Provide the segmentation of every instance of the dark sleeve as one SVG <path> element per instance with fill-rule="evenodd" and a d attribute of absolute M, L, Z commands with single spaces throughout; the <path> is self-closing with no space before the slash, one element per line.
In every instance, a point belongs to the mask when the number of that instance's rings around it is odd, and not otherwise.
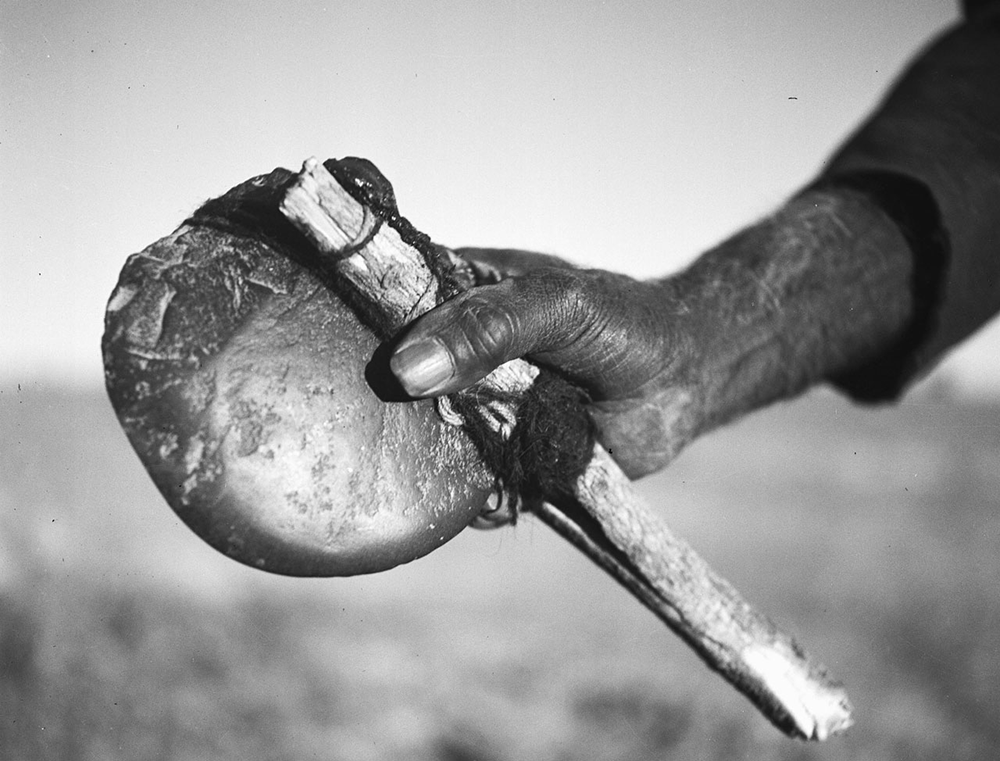
<path fill-rule="evenodd" d="M 995 0 L 964 0 L 962 4 L 964 15 L 967 19 L 974 19 L 983 14 L 997 11 L 1000 4 Z"/>
<path fill-rule="evenodd" d="M 911 380 L 932 367 L 942 354 L 1000 312 L 1000 2 L 970 2 L 965 3 L 967 20 L 945 34 L 920 55 L 876 111 L 832 158 L 818 183 L 827 186 L 841 184 L 865 191 L 895 220 L 912 248 L 916 264 L 913 285 L 916 315 L 908 331 L 877 359 L 834 382 L 858 400 L 894 399 Z"/>

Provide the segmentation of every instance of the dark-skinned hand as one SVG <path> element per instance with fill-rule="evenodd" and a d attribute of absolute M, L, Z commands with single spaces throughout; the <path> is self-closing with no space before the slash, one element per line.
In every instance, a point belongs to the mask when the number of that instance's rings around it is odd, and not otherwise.
<path fill-rule="evenodd" d="M 389 364 L 403 387 L 413 397 L 438 396 L 469 386 L 506 361 L 522 356 L 554 369 L 586 391 L 592 401 L 589 408 L 601 442 L 630 477 L 636 478 L 665 466 L 687 440 L 683 418 L 693 396 L 687 376 L 693 346 L 665 283 L 639 280 L 609 272 L 575 268 L 557 257 L 514 250 L 464 248 L 456 251 L 473 266 L 482 285 L 452 299 L 416 321 L 397 344 Z"/>
<path fill-rule="evenodd" d="M 406 392 L 414 397 L 438 396 L 467 387 L 504 362 L 522 356 L 552 368 L 587 392 L 598 437 L 629 477 L 636 478 L 662 468 L 698 435 L 778 399 L 790 398 L 815 383 L 833 378 L 865 363 L 896 340 L 912 316 L 911 254 L 896 225 L 863 192 L 836 189 L 811 191 L 794 198 L 780 210 L 702 255 L 686 270 L 661 280 L 643 281 L 601 270 L 576 268 L 555 257 L 511 250 L 459 249 L 485 283 L 433 309 L 410 325 L 393 349 L 389 366 Z"/>

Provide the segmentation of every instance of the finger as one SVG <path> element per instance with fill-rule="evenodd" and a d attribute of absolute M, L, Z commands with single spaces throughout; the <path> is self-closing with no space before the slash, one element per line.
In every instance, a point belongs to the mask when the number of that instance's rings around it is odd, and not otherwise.
<path fill-rule="evenodd" d="M 415 322 L 393 351 L 389 365 L 406 392 L 415 397 L 439 395 L 459 390 L 479 380 L 502 363 L 523 355 L 557 368 L 599 398 L 624 396 L 650 378 L 664 359 L 664 329 L 656 308 L 657 294 L 653 286 L 609 273 L 560 268 L 544 268 L 488 286 L 478 287 L 434 309 Z"/>
<path fill-rule="evenodd" d="M 559 268 L 572 269 L 576 266 L 556 256 L 517 249 L 505 249 L 465 247 L 453 251 L 472 265 L 480 283 L 495 283 L 505 278 L 519 276 L 541 268 Z"/>
<path fill-rule="evenodd" d="M 415 397 L 434 396 L 453 392 L 472 384 L 508 360 L 525 355 L 543 343 L 546 337 L 573 324 L 572 301 L 567 292 L 555 285 L 559 277 L 511 278 L 494 285 L 479 287 L 459 295 L 426 314 L 414 323 L 392 353 L 390 367 L 406 392 Z"/>

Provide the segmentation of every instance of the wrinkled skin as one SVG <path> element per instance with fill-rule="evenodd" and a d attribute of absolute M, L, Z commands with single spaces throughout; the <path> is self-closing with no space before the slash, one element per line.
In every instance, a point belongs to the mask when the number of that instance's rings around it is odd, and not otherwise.
<path fill-rule="evenodd" d="M 471 292 L 427 315 L 401 340 L 391 366 L 413 396 L 438 395 L 465 386 L 505 359 L 524 354 L 560 370 L 590 392 L 600 436 L 627 473 L 635 477 L 662 467 L 695 436 L 776 400 L 790 398 L 815 383 L 829 381 L 862 401 L 891 401 L 947 351 L 1000 312 L 997 246 L 1000 222 L 1000 1 L 963 2 L 965 17 L 921 52 L 874 113 L 827 163 L 816 183 L 765 219 L 704 254 L 686 271 L 659 281 L 643 282 L 605 272 L 570 269 L 551 257 L 532 257 L 521 252 L 466 250 L 462 253 L 506 280 Z"/>
<path fill-rule="evenodd" d="M 421 317 L 399 340 L 390 365 L 403 387 L 415 397 L 440 395 L 465 387 L 508 359 L 523 355 L 559 371 L 588 392 L 600 440 L 631 479 L 662 469 L 696 436 L 774 400 L 794 396 L 812 384 L 853 369 L 899 339 L 912 316 L 911 253 L 895 224 L 861 193 L 824 191 L 804 194 L 779 213 L 746 230 L 701 257 L 690 269 L 663 280 L 642 281 L 605 271 L 576 269 L 553 257 L 508 250 L 459 249 L 485 279 L 499 281 L 470 290 Z"/>
<path fill-rule="evenodd" d="M 465 248 L 456 251 L 472 263 L 481 281 L 493 282 L 461 295 L 425 316 L 407 333 L 397 349 L 397 357 L 416 342 L 429 336 L 447 346 L 452 374 L 437 387 L 428 389 L 410 382 L 399 361 L 392 363 L 407 390 L 416 397 L 443 393 L 470 385 L 507 359 L 526 355 L 539 364 L 555 368 L 590 394 L 590 413 L 597 425 L 602 442 L 633 479 L 656 469 L 671 459 L 682 436 L 659 413 L 663 395 L 676 399 L 685 395 L 683 379 L 687 357 L 686 333 L 679 329 L 675 306 L 664 300 L 664 285 L 597 270 L 581 270 L 555 257 L 521 251 Z"/>

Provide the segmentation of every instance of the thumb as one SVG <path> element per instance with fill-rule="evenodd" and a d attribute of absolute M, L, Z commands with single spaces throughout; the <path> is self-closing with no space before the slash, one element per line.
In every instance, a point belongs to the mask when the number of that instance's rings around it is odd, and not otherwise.
<path fill-rule="evenodd" d="M 663 329 L 653 304 L 659 300 L 651 285 L 602 271 L 543 267 L 492 285 L 475 288 L 439 306 L 415 321 L 393 350 L 389 366 L 406 392 L 414 397 L 435 396 L 454 392 L 474 383 L 508 360 L 524 356 L 554 367 L 589 391 L 594 399 L 623 396 L 647 380 L 663 356 Z"/>
<path fill-rule="evenodd" d="M 545 349 L 559 348 L 573 343 L 582 317 L 577 314 L 579 301 L 575 296 L 574 278 L 569 272 L 555 269 L 533 271 L 530 276 L 508 278 L 494 285 L 481 286 L 461 294 L 431 310 L 413 323 L 394 349 L 390 358 L 390 368 L 406 392 L 414 397 L 436 396 L 457 391 L 481 379 L 504 362 Z"/>

